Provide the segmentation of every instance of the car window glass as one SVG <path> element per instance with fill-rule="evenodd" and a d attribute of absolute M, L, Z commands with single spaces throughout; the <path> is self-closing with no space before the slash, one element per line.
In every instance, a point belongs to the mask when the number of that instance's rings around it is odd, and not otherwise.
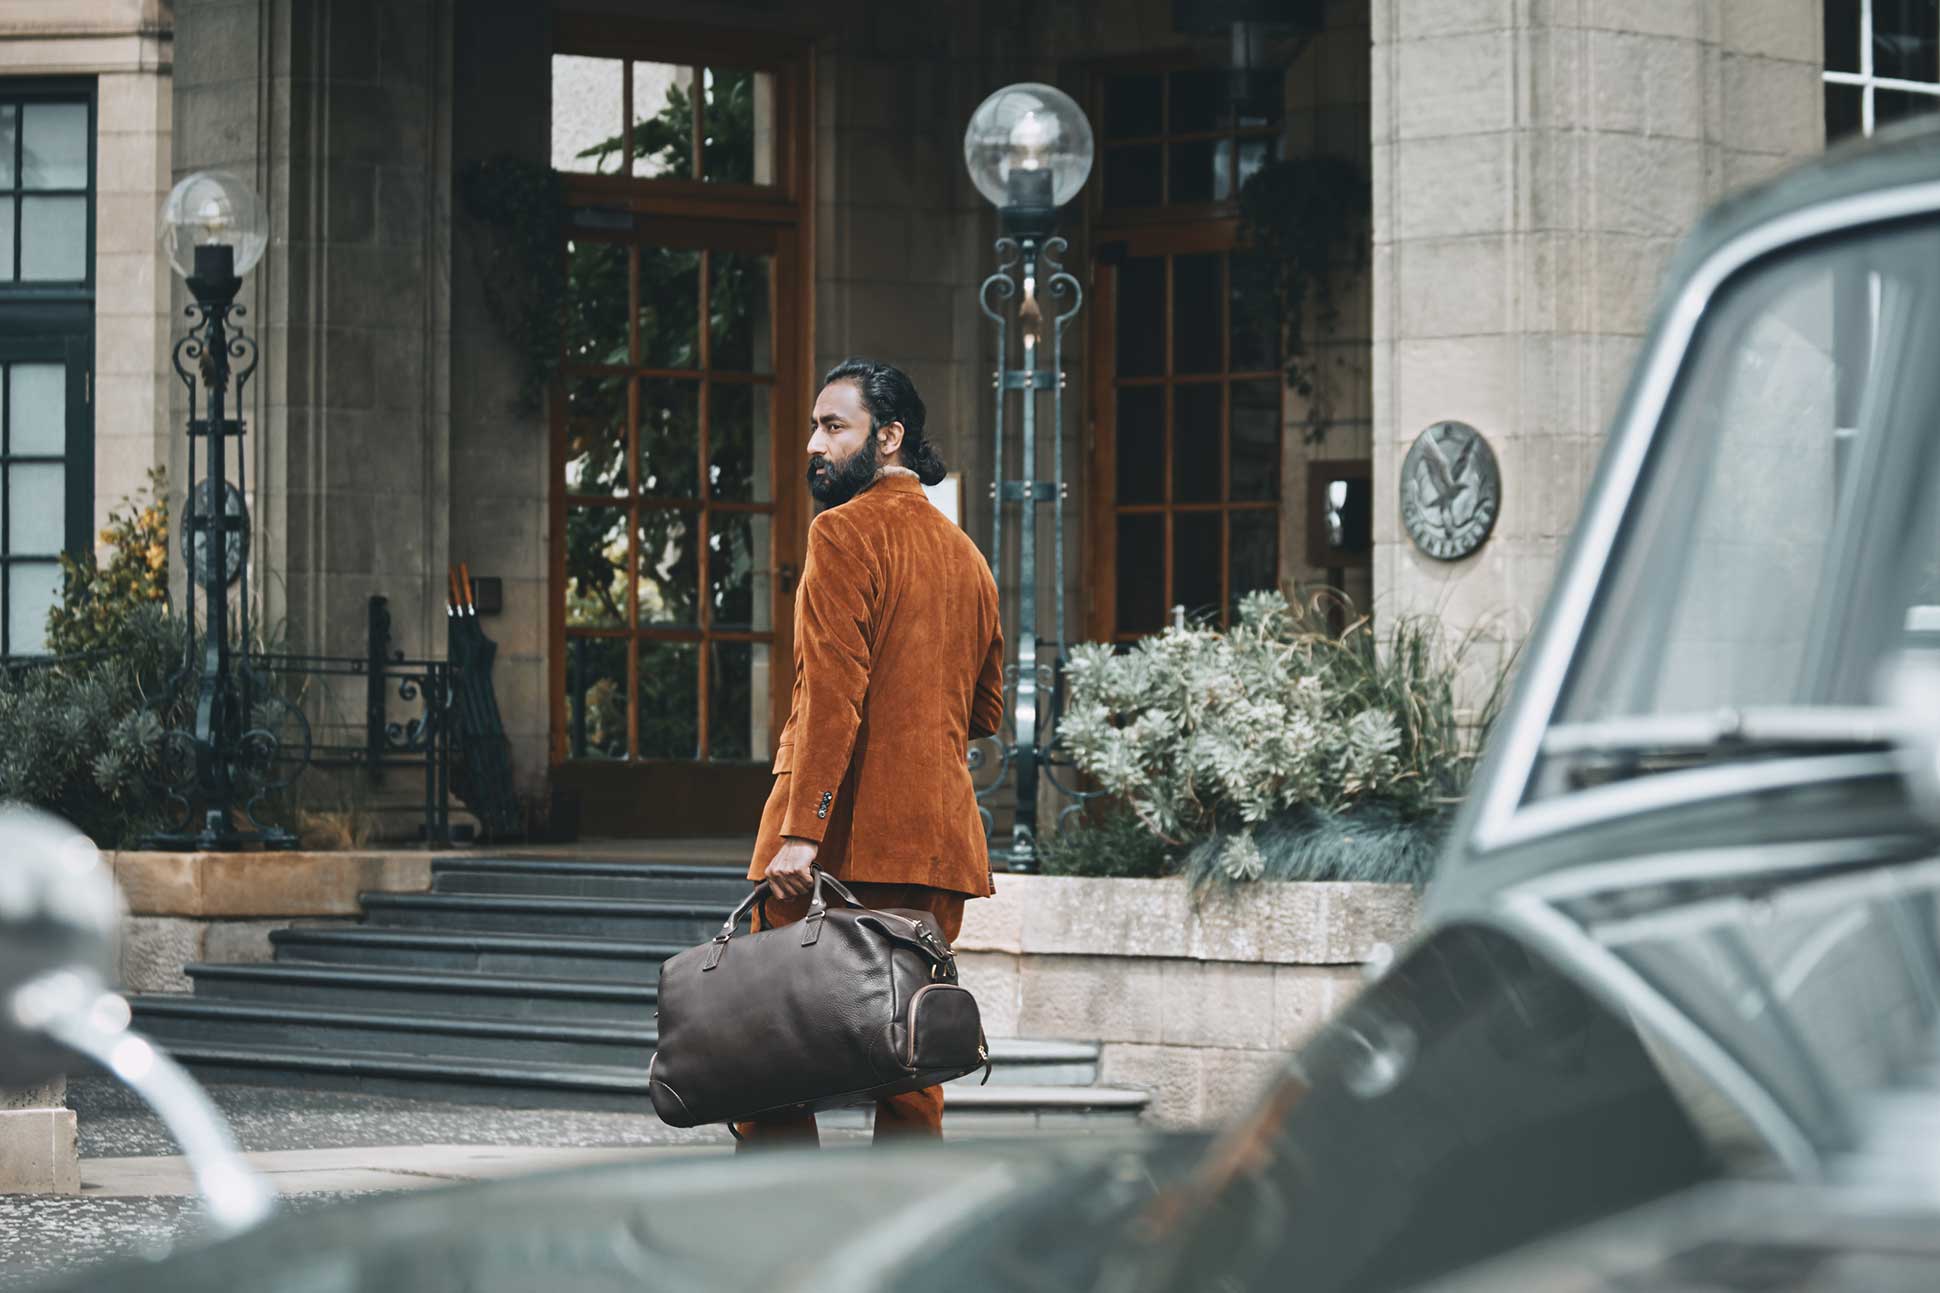
<path fill-rule="evenodd" d="M 1866 233 L 1809 247 L 1747 270 L 1710 304 L 1677 380 L 1599 587 L 1544 748 L 1557 750 L 1559 733 L 1624 720 L 1707 718 L 1728 710 L 1870 703 L 1885 638 L 1873 643 L 1874 653 L 1830 651 L 1869 592 L 1896 578 L 1889 561 L 1838 569 L 1869 551 L 1855 539 L 1905 481 L 1867 476 L 1872 464 L 1894 458 L 1892 448 L 1926 437 L 1940 417 L 1940 391 L 1929 355 L 1940 330 L 1940 233 L 1926 225 Z M 1600 783 L 1602 773 L 1585 765 L 1579 740 L 1571 758 L 1544 758 L 1524 797 L 1542 800 Z M 1897 617 L 1921 596 L 1910 586 L 1897 596 Z"/>

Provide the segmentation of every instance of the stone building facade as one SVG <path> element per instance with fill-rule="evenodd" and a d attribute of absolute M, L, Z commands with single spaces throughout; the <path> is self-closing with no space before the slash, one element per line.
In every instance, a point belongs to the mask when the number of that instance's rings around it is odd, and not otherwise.
<path fill-rule="evenodd" d="M 1187 611 L 1222 616 L 1248 587 L 1334 588 L 1376 616 L 1424 612 L 1511 644 L 1540 604 L 1676 238 L 1712 199 L 1823 147 L 1826 136 L 1927 105 L 1916 85 L 1940 86 L 1930 24 L 1855 54 L 1867 0 L 1346 0 L 1282 6 L 1291 23 L 1262 43 L 1236 43 L 1219 4 L 1058 0 L 1033 7 L 860 0 L 813 6 L 660 0 L 21 0 L 0 16 L 0 92 L 70 89 L 90 115 L 91 274 L 66 294 L 0 284 L 1 307 L 29 334 L 57 306 L 84 320 L 89 349 L 68 494 L 92 525 L 163 464 L 179 505 L 185 468 L 181 389 L 167 365 L 172 316 L 187 299 L 154 246 L 154 213 L 171 182 L 202 167 L 233 170 L 267 198 L 272 246 L 243 291 L 263 358 L 249 395 L 249 501 L 263 607 L 304 650 L 357 655 L 369 596 L 388 597 L 400 649 L 442 655 L 449 566 L 497 581 L 495 681 L 522 786 L 568 786 L 590 833 L 744 831 L 767 782 L 766 749 L 786 704 L 790 593 L 809 517 L 798 446 L 816 373 L 850 353 L 894 359 L 918 379 L 970 534 L 991 535 L 993 329 L 977 305 L 997 223 L 964 174 L 961 130 L 986 93 L 1016 79 L 1056 83 L 1091 113 L 1100 159 L 1062 228 L 1087 301 L 1066 340 L 1067 637 L 1135 637 Z M 1362 178 L 1337 194 L 1365 237 L 1338 250 L 1330 312 L 1302 317 L 1317 401 L 1277 379 L 1282 357 L 1253 321 L 1267 270 L 1248 254 L 1234 194 L 1255 167 L 1326 156 Z M 568 367 L 536 406 L 520 399 L 528 365 L 508 328 L 519 290 L 496 215 L 467 201 L 471 168 L 503 158 L 567 170 Z M 1500 520 L 1477 553 L 1449 563 L 1423 554 L 1402 529 L 1398 469 L 1422 429 L 1451 418 L 1479 428 L 1502 464 Z M 1222 87 L 1240 47 L 1272 87 L 1270 103 L 1237 109 Z M 697 329 L 703 280 L 716 315 L 685 353 L 652 354 L 676 313 Z M 34 620 L 32 562 L 7 613 Z M 665 142 L 700 102 L 692 149 Z"/>

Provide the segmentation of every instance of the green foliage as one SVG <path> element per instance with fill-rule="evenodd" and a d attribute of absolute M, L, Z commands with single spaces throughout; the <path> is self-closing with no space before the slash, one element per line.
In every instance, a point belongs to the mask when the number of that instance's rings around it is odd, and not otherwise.
<path fill-rule="evenodd" d="M 101 565 L 93 551 L 61 557 L 64 580 L 62 601 L 50 610 L 47 625 L 48 652 L 59 657 L 118 649 L 129 630 L 129 621 L 140 611 L 168 604 L 168 509 L 165 468 L 151 469 L 145 494 L 124 500 L 122 506 L 109 514 L 107 525 L 99 532 L 99 539 L 111 549 L 107 565 Z"/>
<path fill-rule="evenodd" d="M 1357 275 L 1365 268 L 1370 191 L 1367 178 L 1352 163 L 1332 156 L 1272 160 L 1248 179 L 1238 196 L 1244 234 L 1275 269 L 1271 292 L 1260 296 L 1255 307 L 1273 312 L 1270 320 L 1255 320 L 1255 326 L 1284 327 L 1286 382 L 1307 403 L 1306 432 L 1309 442 L 1319 439 L 1331 417 L 1331 383 L 1310 354 L 1306 331 L 1308 302 L 1314 305 L 1314 321 L 1321 332 L 1330 332 L 1338 325 L 1337 275 Z"/>
<path fill-rule="evenodd" d="M 527 411 L 539 409 L 558 372 L 561 354 L 567 282 L 560 255 L 565 225 L 565 210 L 559 175 L 549 167 L 503 156 L 466 165 L 459 174 L 459 190 L 468 214 L 488 228 L 489 234 L 473 241 L 478 276 L 492 310 L 523 357 L 520 403 Z"/>
<path fill-rule="evenodd" d="M 1175 870 L 1175 851 L 1146 828 L 1136 815 L 1120 806 L 1104 810 L 1097 820 L 1063 828 L 1040 839 L 1039 861 L 1042 872 L 1053 875 L 1130 878 L 1154 878 L 1170 874 Z"/>
<path fill-rule="evenodd" d="M 1234 839 L 1216 831 L 1187 850 L 1179 868 L 1195 889 L 1224 882 L 1264 879 L 1288 881 L 1347 881 L 1424 884 L 1433 866 L 1448 813 L 1414 814 L 1379 800 L 1368 800 L 1338 812 L 1303 806 L 1275 814 L 1250 832 Z"/>
<path fill-rule="evenodd" d="M 187 721 L 187 696 L 170 713 L 141 708 L 181 658 L 185 629 L 161 604 L 134 607 L 116 627 L 113 650 L 88 658 L 0 673 L 0 799 L 24 801 L 60 814 L 105 847 L 124 847 L 160 824 L 159 804 L 150 787 L 164 726 Z"/>
<path fill-rule="evenodd" d="M 1204 625 L 1168 629 L 1120 653 L 1101 643 L 1076 648 L 1067 669 L 1069 698 L 1059 731 L 1077 766 L 1128 810 L 1154 840 L 1186 854 L 1186 872 L 1244 880 L 1274 874 L 1419 873 L 1438 820 L 1463 792 L 1501 695 L 1502 672 L 1477 716 L 1465 715 L 1456 701 L 1474 638 L 1447 643 L 1437 620 L 1403 619 L 1380 642 L 1366 618 L 1333 635 L 1316 609 L 1291 607 L 1278 591 L 1248 593 L 1230 632 Z M 1375 840 L 1386 862 L 1356 862 L 1349 844 Z"/>

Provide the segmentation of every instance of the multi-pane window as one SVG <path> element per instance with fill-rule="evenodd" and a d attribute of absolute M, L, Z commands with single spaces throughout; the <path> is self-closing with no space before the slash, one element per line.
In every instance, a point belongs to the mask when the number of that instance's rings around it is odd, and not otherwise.
<path fill-rule="evenodd" d="M 59 555 L 86 547 L 91 527 L 92 453 L 89 443 L 93 198 L 93 96 L 86 82 L 25 79 L 0 82 L 0 656 L 34 655 L 44 652 L 46 616 L 62 590 Z"/>
<path fill-rule="evenodd" d="M 1102 205 L 1106 210 L 1201 205 L 1231 201 L 1248 178 L 1271 158 L 1280 132 L 1281 95 L 1276 85 L 1262 99 L 1272 107 L 1236 102 L 1230 94 L 1231 72 L 1220 68 L 1195 68 L 1167 71 L 1132 71 L 1107 76 L 1103 88 L 1101 178 Z"/>
<path fill-rule="evenodd" d="M 0 85 L 0 287 L 82 283 L 91 279 L 89 232 L 92 226 L 91 145 L 91 105 L 86 97 L 46 98 L 23 87 L 12 92 Z"/>
<path fill-rule="evenodd" d="M 1826 135 L 1829 143 L 1854 134 L 1871 135 L 1876 128 L 1903 118 L 1940 109 L 1940 0 L 1826 0 L 1824 8 Z"/>
<path fill-rule="evenodd" d="M 1115 586 L 1114 637 L 1129 638 L 1163 627 L 1173 606 L 1226 623 L 1240 595 L 1277 584 L 1283 376 L 1280 370 L 1280 327 L 1269 290 L 1270 270 L 1248 253 L 1220 251 L 1126 257 L 1117 267 L 1114 289 L 1113 401 Z"/>
<path fill-rule="evenodd" d="M 4 638 L 0 655 L 35 655 L 43 652 L 47 613 L 58 599 L 62 585 L 59 555 L 71 546 L 67 460 L 69 445 L 69 366 L 62 362 L 0 362 L 0 525 L 4 540 L 0 567 L 4 567 Z"/>
<path fill-rule="evenodd" d="M 627 239 L 576 230 L 568 249 L 570 304 L 567 344 L 564 472 L 568 752 L 574 758 L 760 759 L 768 750 L 769 677 L 774 632 L 770 576 L 776 500 L 772 467 L 774 391 L 774 255 L 721 237 L 680 246 L 647 224 Z"/>
<path fill-rule="evenodd" d="M 559 54 L 552 59 L 553 106 L 552 165 L 562 172 L 648 179 L 693 180 L 746 185 L 776 184 L 776 77 L 768 71 Z"/>

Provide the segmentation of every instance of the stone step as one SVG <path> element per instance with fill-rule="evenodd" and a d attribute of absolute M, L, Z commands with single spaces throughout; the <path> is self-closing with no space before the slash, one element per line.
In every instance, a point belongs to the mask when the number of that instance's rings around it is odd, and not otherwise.
<path fill-rule="evenodd" d="M 993 1065 L 989 1086 L 1090 1087 L 1097 1081 L 1101 1048 L 1099 1043 L 996 1038 L 988 1042 Z M 957 1084 L 980 1084 L 983 1076 L 980 1071 L 957 1080 Z"/>
<path fill-rule="evenodd" d="M 380 926 L 516 932 L 529 935 L 615 938 L 694 945 L 713 937 L 728 913 L 719 904 L 608 898 L 547 897 L 527 895 L 494 895 L 370 892 L 359 896 L 369 924 Z"/>
<path fill-rule="evenodd" d="M 191 964 L 185 967 L 198 1000 L 261 1002 L 344 1011 L 424 1012 L 499 1019 L 642 1024 L 652 1021 L 658 988 L 647 984 L 456 971 L 314 965 L 286 962 L 263 964 Z"/>
<path fill-rule="evenodd" d="M 660 962 L 691 945 L 683 942 L 647 942 L 624 939 L 535 935 L 365 925 L 349 927 L 298 927 L 271 931 L 269 937 L 277 963 L 316 963 L 379 967 L 410 967 L 436 971 L 463 971 L 656 984 Z"/>
<path fill-rule="evenodd" d="M 432 891 L 437 893 L 519 895 L 676 901 L 719 906 L 722 919 L 747 895 L 750 887 L 741 867 L 637 863 L 506 857 L 446 857 L 432 861 Z"/>
<path fill-rule="evenodd" d="M 650 1112 L 644 1069 L 529 1061 L 432 1058 L 389 1053 L 187 1041 L 168 1048 L 204 1082 L 236 1082 L 344 1090 L 515 1107 L 547 1107 Z M 1133 1126 L 1150 1099 L 1143 1091 L 1112 1088 L 998 1084 L 952 1086 L 946 1098 L 945 1129 L 952 1134 L 1009 1134 L 1033 1129 L 1098 1130 Z M 826 1126 L 866 1126 L 866 1110 L 841 1110 L 822 1115 Z"/>
<path fill-rule="evenodd" d="M 185 995 L 139 995 L 130 999 L 137 1027 L 170 1052 L 183 1045 L 383 1053 L 435 1060 L 458 1059 L 526 1061 L 541 1065 L 634 1068 L 644 1075 L 657 1038 L 650 1016 L 636 1025 L 490 1019 L 420 1011 L 337 1010 L 260 1002 L 215 1000 Z"/>

